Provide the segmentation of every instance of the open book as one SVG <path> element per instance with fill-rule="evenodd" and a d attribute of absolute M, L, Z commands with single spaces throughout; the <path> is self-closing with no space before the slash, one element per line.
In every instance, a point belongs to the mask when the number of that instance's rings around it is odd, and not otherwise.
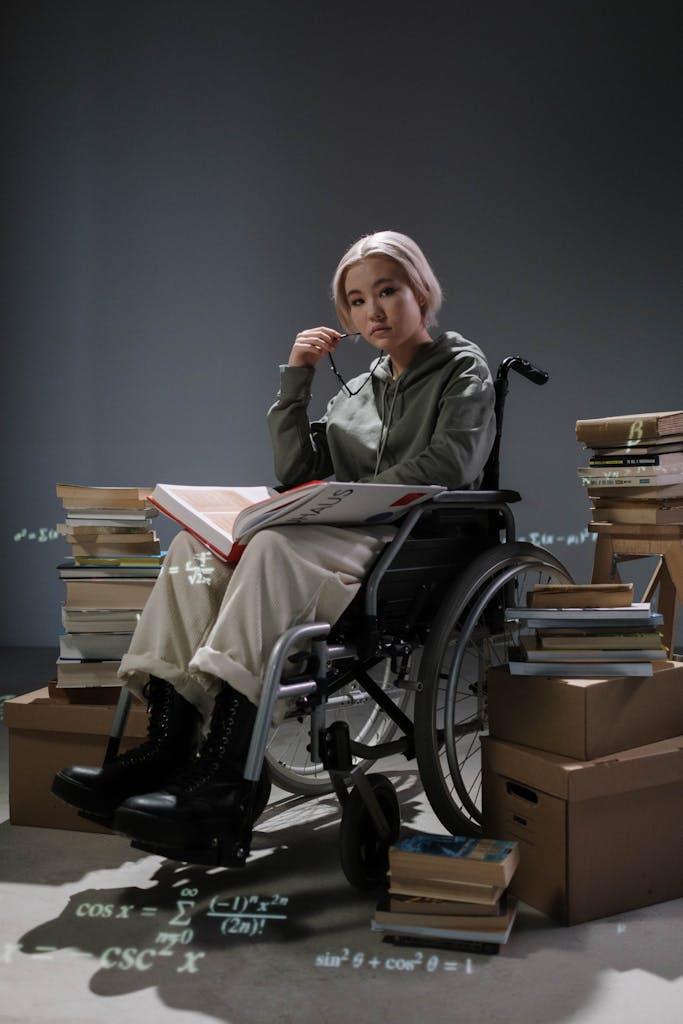
<path fill-rule="evenodd" d="M 216 487 L 157 484 L 149 499 L 160 511 L 176 521 L 196 537 L 213 553 L 226 562 L 237 562 L 251 536 L 260 529 L 277 525 L 335 524 L 356 526 L 392 522 L 416 504 L 426 501 L 446 489 L 440 485 L 414 486 L 393 484 L 326 482 L 313 481 L 279 494 L 266 487 Z"/>

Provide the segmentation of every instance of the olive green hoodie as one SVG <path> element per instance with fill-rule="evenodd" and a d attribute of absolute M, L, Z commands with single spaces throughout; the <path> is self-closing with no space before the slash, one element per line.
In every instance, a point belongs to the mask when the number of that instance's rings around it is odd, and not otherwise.
<path fill-rule="evenodd" d="M 350 396 L 342 389 L 330 402 L 322 420 L 311 423 L 307 415 L 315 369 L 307 367 L 281 367 L 280 392 L 268 415 L 278 479 L 287 487 L 334 475 L 338 480 L 412 484 L 440 484 L 452 489 L 477 487 L 495 435 L 493 382 L 484 355 L 478 346 L 454 332 L 447 332 L 420 347 L 404 372 L 393 381 L 388 357 L 380 356 L 366 372 L 348 383 L 353 393 L 367 381 L 361 391 Z"/>

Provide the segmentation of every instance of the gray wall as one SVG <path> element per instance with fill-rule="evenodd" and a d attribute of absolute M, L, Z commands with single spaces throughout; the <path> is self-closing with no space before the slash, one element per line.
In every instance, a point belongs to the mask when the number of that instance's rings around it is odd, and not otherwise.
<path fill-rule="evenodd" d="M 13 538 L 59 521 L 54 483 L 266 483 L 274 479 L 264 417 L 296 330 L 321 322 L 335 324 L 327 284 L 340 253 L 360 234 L 389 226 L 415 236 L 427 251 L 448 293 L 441 323 L 479 341 L 494 366 L 507 354 L 523 355 L 551 371 L 551 382 L 541 390 L 517 378 L 507 408 L 503 484 L 521 489 L 520 534 L 535 532 L 583 579 L 591 572 L 592 544 L 581 539 L 588 507 L 574 472 L 582 457 L 573 435 L 576 418 L 681 407 L 679 193 L 677 158 L 680 77 L 673 4 L 656 2 L 446 2 L 287 0 L 278 2 L 17 0 L 3 4 L 4 90 L 1 466 L 2 644 L 53 644 L 62 590 L 54 566 L 68 551 L 65 542 Z M 367 365 L 370 350 L 361 342 L 341 357 L 348 371 Z M 332 391 L 331 374 L 321 369 L 312 411 L 319 412 Z"/>

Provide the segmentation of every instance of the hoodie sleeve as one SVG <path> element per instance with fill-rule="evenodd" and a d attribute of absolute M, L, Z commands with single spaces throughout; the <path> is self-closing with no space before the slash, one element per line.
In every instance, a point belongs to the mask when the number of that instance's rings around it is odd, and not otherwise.
<path fill-rule="evenodd" d="M 311 397 L 311 386 L 314 375 L 314 368 L 281 366 L 280 388 L 277 399 L 268 411 L 268 422 L 274 453 L 275 472 L 279 481 L 288 488 L 313 480 L 324 478 L 334 473 L 326 436 L 326 419 L 310 423 L 308 416 L 308 407 Z"/>
<path fill-rule="evenodd" d="M 478 486 L 495 437 L 495 394 L 492 379 L 487 367 L 478 360 L 467 360 L 468 365 L 460 367 L 458 372 L 446 383 L 438 404 L 438 416 L 429 443 L 413 456 L 384 469 L 371 479 L 377 482 L 408 484 L 440 484 L 450 489 L 462 489 Z"/>

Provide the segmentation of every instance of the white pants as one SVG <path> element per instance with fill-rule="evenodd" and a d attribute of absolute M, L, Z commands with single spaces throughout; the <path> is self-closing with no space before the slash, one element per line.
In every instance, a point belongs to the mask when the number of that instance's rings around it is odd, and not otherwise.
<path fill-rule="evenodd" d="M 261 530 L 249 542 L 237 566 L 229 566 L 214 557 L 199 541 L 186 532 L 179 533 L 171 543 L 161 572 L 143 610 L 127 654 L 123 657 L 118 677 L 139 697 L 150 675 L 165 679 L 200 711 L 206 723 L 210 717 L 215 696 L 224 681 L 258 705 L 265 665 L 275 641 L 289 626 L 310 621 L 335 622 L 354 597 L 365 574 L 385 544 L 393 537 L 396 528 L 385 526 L 346 528 L 326 526 L 286 526 Z"/>

